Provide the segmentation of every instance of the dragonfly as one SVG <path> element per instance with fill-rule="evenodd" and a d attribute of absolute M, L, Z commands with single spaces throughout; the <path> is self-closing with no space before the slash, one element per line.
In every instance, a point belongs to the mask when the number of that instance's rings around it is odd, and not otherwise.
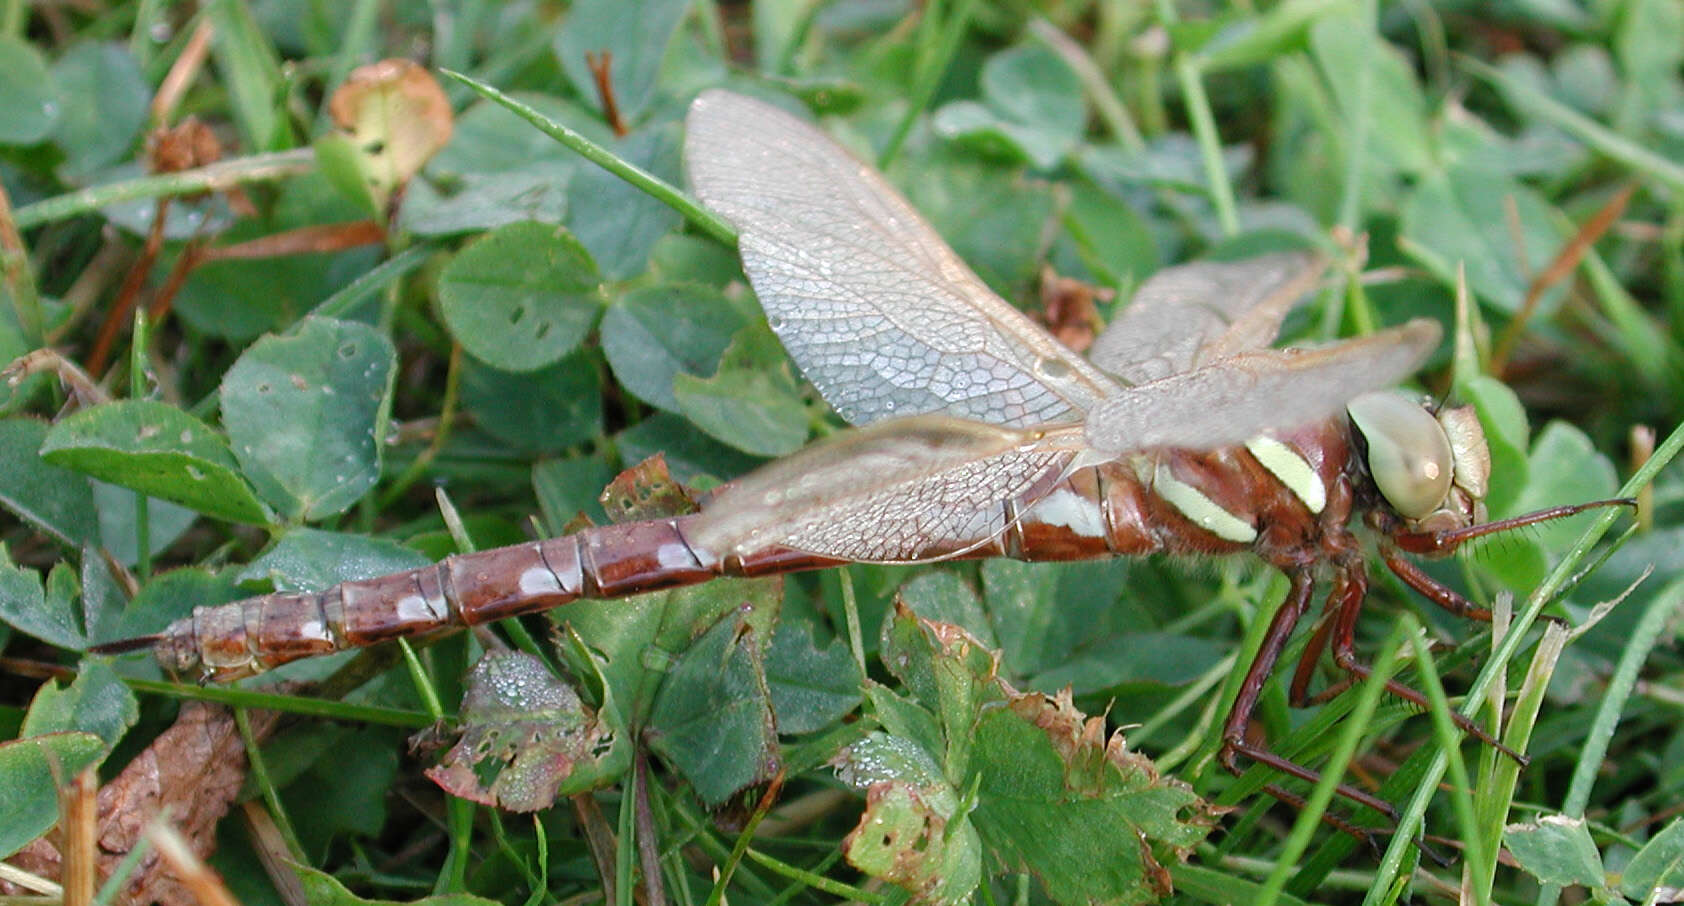
<path fill-rule="evenodd" d="M 1313 348 L 1271 349 L 1286 313 L 1319 283 L 1326 259 L 1298 252 L 1169 268 L 1148 279 L 1083 359 L 989 289 L 888 181 L 803 119 L 759 100 L 715 89 L 699 96 L 688 113 L 684 153 L 691 186 L 705 206 L 735 226 L 743 269 L 773 329 L 804 376 L 852 427 L 725 486 L 696 514 L 590 528 L 561 537 L 449 557 L 438 564 L 307 593 L 278 592 L 197 610 L 156 634 L 102 646 L 103 653 L 150 649 L 170 671 L 226 682 L 296 659 L 533 613 L 583 599 L 615 598 L 727 576 L 758 576 L 856 563 L 910 563 L 1001 556 L 1039 562 L 1150 554 L 1251 554 L 1285 574 L 1289 585 L 1222 729 L 1220 762 L 1237 774 L 1248 759 L 1312 783 L 1319 774 L 1276 754 L 1248 734 L 1253 711 L 1293 631 L 1324 585 L 1329 618 L 1313 636 L 1291 682 L 1291 700 L 1302 704 L 1323 650 L 1354 678 L 1370 672 L 1355 654 L 1355 626 L 1368 589 L 1367 557 L 1354 525 L 1372 528 L 1384 566 L 1428 600 L 1463 617 L 1488 621 L 1491 614 L 1431 577 L 1408 555 L 1443 556 L 1473 537 L 1576 513 L 1604 502 L 1557 507 L 1497 522 L 1485 520 L 1490 455 L 1473 409 L 1424 403 L 1392 389 L 1417 369 L 1440 341 L 1440 327 L 1429 318 Z M 1341 784 L 1339 794 L 1396 819 L 1393 807 L 1370 793 Z M 1425 708 L 1421 694 L 1393 680 L 1389 691 Z M 1464 718 L 1461 729 L 1495 747 L 1496 740 Z M 1268 793 L 1301 806 L 1297 793 L 1270 783 Z"/>

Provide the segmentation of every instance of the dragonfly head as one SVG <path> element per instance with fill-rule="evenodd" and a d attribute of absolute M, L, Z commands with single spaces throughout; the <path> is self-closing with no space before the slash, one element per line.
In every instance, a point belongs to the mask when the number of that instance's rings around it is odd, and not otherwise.
<path fill-rule="evenodd" d="M 1364 464 L 1381 498 L 1402 519 L 1407 533 L 1427 533 L 1452 530 L 1484 522 L 1487 517 L 1483 501 L 1489 485 L 1490 459 L 1485 436 L 1472 407 L 1431 408 L 1395 391 L 1365 393 L 1349 402 L 1347 411 L 1364 452 Z"/>

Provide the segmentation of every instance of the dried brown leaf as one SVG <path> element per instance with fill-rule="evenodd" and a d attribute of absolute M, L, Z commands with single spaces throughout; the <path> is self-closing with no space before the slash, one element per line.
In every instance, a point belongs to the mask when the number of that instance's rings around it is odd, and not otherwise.
<path fill-rule="evenodd" d="M 149 822 L 167 807 L 172 828 L 200 859 L 214 850 L 216 824 L 231 806 L 244 781 L 247 767 L 243 741 L 228 710 L 202 703 L 186 703 L 175 723 L 135 758 L 117 777 L 100 789 L 97 799 L 97 860 L 101 879 L 108 877 L 143 836 Z M 119 902 L 193 906 L 199 900 L 166 869 L 156 850 L 149 852 L 127 879 Z M 42 838 L 16 854 L 10 861 L 20 869 L 46 877 L 60 877 L 65 862 L 59 847 Z M 253 732 L 260 740 L 274 728 L 277 715 L 266 712 L 251 712 Z"/>

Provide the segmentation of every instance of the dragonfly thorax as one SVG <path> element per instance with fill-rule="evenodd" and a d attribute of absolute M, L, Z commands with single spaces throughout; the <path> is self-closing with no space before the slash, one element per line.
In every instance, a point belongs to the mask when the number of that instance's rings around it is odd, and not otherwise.
<path fill-rule="evenodd" d="M 1381 498 L 1403 521 L 1407 531 L 1415 533 L 1452 530 L 1485 521 L 1484 501 L 1490 473 L 1489 448 L 1472 407 L 1431 409 L 1395 391 L 1364 393 L 1346 406 L 1362 452 L 1362 463 Z"/>

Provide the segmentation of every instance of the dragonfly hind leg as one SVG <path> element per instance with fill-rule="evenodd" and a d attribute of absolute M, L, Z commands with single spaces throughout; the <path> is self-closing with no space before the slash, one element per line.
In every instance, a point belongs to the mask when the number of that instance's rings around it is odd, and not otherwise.
<path fill-rule="evenodd" d="M 1328 600 L 1331 618 L 1317 629 L 1300 659 L 1289 690 L 1289 702 L 1296 707 L 1326 702 L 1373 675 L 1371 668 L 1357 658 L 1355 650 L 1355 626 L 1367 593 L 1367 579 L 1360 565 L 1340 570 Z M 1393 550 L 1385 552 L 1385 563 L 1407 584 L 1446 610 L 1472 620 L 1490 622 L 1490 611 L 1479 608 L 1452 590 L 1439 584 Z M 1334 664 L 1350 676 L 1313 696 L 1306 693 L 1317 660 L 1330 641 Z M 1452 722 L 1464 733 L 1502 753 L 1524 767 L 1530 758 L 1504 745 L 1482 727 L 1458 712 L 1452 712 Z M 1431 707 L 1424 694 L 1396 680 L 1388 679 L 1385 686 L 1389 693 L 1423 710 Z"/>
<path fill-rule="evenodd" d="M 1248 669 L 1225 725 L 1218 758 L 1223 767 L 1236 776 L 1244 773 L 1241 758 L 1264 765 L 1312 784 L 1320 780 L 1320 774 L 1249 740 L 1248 731 L 1256 705 L 1278 659 L 1294 629 L 1309 607 L 1315 580 L 1308 566 L 1289 572 L 1291 584 L 1287 597 L 1273 618 L 1257 655 Z M 1336 789 L 1337 794 L 1384 815 L 1395 824 L 1399 816 L 1393 805 L 1365 791 L 1341 782 Z M 1358 827 L 1332 813 L 1323 813 L 1322 821 L 1373 846 L 1374 829 Z M 1304 798 L 1275 784 L 1268 784 L 1263 791 L 1285 803 L 1300 809 L 1306 804 Z"/>

